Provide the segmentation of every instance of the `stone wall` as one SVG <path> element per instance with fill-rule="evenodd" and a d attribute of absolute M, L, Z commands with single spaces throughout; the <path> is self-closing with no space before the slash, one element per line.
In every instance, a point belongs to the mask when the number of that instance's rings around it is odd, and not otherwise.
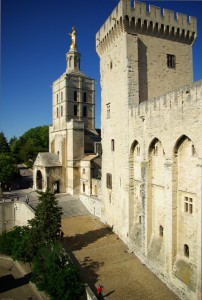
<path fill-rule="evenodd" d="M 146 12 L 145 4 L 135 2 L 135 7 L 131 7 L 131 2 L 126 0 L 120 2 L 97 34 L 96 40 L 97 51 L 100 57 L 100 65 L 102 96 L 102 147 L 103 151 L 102 160 L 102 220 L 108 224 L 116 232 L 150 269 L 154 272 L 183 299 L 200 299 L 201 295 L 201 248 L 201 226 L 202 138 L 201 134 L 202 122 L 202 82 L 192 83 L 192 45 L 196 35 L 196 18 L 191 18 L 189 24 L 184 15 L 178 14 L 174 21 L 174 13 L 165 10 L 163 17 L 158 8 L 151 6 L 150 11 Z M 176 55 L 176 68 L 169 69 L 165 58 L 168 53 Z M 111 146 L 113 140 L 114 150 Z"/>
<path fill-rule="evenodd" d="M 34 210 L 24 202 L 20 201 L 16 201 L 14 202 L 0 202 L 0 212 L 1 216 L 0 221 L 1 219 L 0 226 L 0 232 L 12 230 L 14 226 L 27 226 L 28 224 L 28 220 L 31 220 L 35 215 Z"/>
<path fill-rule="evenodd" d="M 91 214 L 96 216 L 97 217 L 101 219 L 101 208 L 102 202 L 98 198 L 91 196 L 92 197 L 82 194 L 80 194 L 80 199 L 85 206 Z"/>

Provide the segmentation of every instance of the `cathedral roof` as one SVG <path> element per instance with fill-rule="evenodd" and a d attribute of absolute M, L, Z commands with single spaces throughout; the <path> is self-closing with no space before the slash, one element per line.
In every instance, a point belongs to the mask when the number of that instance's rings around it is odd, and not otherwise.
<path fill-rule="evenodd" d="M 59 158 L 57 154 L 50 153 L 46 152 L 39 152 L 34 163 L 34 166 L 52 167 L 58 167 L 62 166 L 61 161 L 60 163 Z"/>

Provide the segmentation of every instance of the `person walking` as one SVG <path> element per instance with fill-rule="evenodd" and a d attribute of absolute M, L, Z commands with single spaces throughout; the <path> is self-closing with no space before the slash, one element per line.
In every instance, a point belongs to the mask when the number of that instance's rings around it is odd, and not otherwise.
<path fill-rule="evenodd" d="M 97 291 L 99 299 L 102 299 L 102 293 L 103 287 L 104 286 L 100 285 L 97 287 Z"/>

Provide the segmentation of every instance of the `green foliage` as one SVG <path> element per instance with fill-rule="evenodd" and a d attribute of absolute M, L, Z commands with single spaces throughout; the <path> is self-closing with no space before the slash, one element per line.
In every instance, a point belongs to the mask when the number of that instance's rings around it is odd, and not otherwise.
<path fill-rule="evenodd" d="M 16 226 L 12 231 L 4 232 L 0 235 L 0 252 L 7 255 L 11 256 L 15 260 L 20 260 L 26 262 L 30 262 L 31 258 L 28 251 L 28 247 L 30 239 L 30 238 L 29 234 L 30 230 L 29 228 L 25 226 L 21 227 L 20 226 Z"/>
<path fill-rule="evenodd" d="M 34 258 L 33 265 L 33 270 L 32 277 L 31 281 L 35 283 L 39 290 L 45 290 L 50 296 L 52 300 L 60 299 L 67 300 L 74 300 L 78 299 L 82 295 L 84 291 L 84 287 L 81 281 L 78 269 L 70 260 L 65 251 L 59 244 L 48 244 L 39 251 L 38 255 Z"/>
<path fill-rule="evenodd" d="M 39 127 L 32 128 L 26 132 L 18 139 L 14 138 L 10 140 L 10 145 L 12 154 L 16 156 L 18 156 L 18 161 L 25 162 L 29 162 L 29 164 L 31 160 L 33 163 L 36 157 L 39 152 L 48 152 L 49 144 L 49 126 L 37 126 Z"/>
<path fill-rule="evenodd" d="M 8 153 L 0 153 L 0 182 L 7 181 L 8 181 L 13 178 L 16 174 L 17 170 L 16 166 L 15 161 L 12 156 Z"/>
<path fill-rule="evenodd" d="M 15 233 L 14 231 L 11 231 L 7 232 L 3 232 L 0 236 L 0 253 L 11 256 L 15 238 Z"/>
<path fill-rule="evenodd" d="M 30 250 L 29 252 L 31 242 L 30 237 L 30 228 L 26 226 L 22 226 L 24 227 L 17 227 L 15 228 L 16 232 L 16 238 L 15 236 L 12 252 L 12 258 L 15 260 L 17 260 L 25 262 L 31 262 L 33 257 L 31 255 Z"/>
<path fill-rule="evenodd" d="M 0 132 L 0 153 L 5 153 L 10 152 L 9 144 L 8 143 L 5 137 L 3 132 Z"/>
<path fill-rule="evenodd" d="M 42 193 L 41 191 L 39 198 L 39 203 L 36 209 L 35 217 L 29 221 L 29 226 L 20 227 L 16 227 L 11 231 L 2 233 L 0 236 L 0 252 L 4 254 L 12 256 L 13 260 L 18 260 L 26 262 L 33 262 L 32 278 L 31 280 L 35 283 L 39 290 L 44 290 L 50 295 L 50 299 L 55 300 L 61 299 L 66 300 L 78 300 L 84 291 L 84 287 L 81 281 L 79 271 L 77 267 L 72 262 L 65 251 L 57 241 L 59 235 L 61 224 L 61 218 L 62 212 L 54 195 L 50 192 Z"/>
<path fill-rule="evenodd" d="M 37 253 L 39 249 L 45 245 L 46 243 L 55 242 L 58 237 L 60 232 L 61 222 L 62 208 L 58 206 L 58 202 L 53 194 L 47 191 L 46 193 L 40 192 L 39 201 L 35 211 L 35 217 L 29 221 L 29 225 L 31 226 L 31 230 L 30 235 L 31 235 L 32 247 L 30 250 L 33 256 Z"/>

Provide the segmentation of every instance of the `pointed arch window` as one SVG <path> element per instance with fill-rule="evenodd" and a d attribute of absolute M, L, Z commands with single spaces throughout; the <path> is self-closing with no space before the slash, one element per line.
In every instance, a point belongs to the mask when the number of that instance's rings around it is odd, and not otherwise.
<path fill-rule="evenodd" d="M 63 106 L 61 106 L 61 116 L 63 116 Z"/>
<path fill-rule="evenodd" d="M 58 119 L 59 116 L 59 110 L 57 106 L 57 113 L 56 111 L 57 117 Z"/>
<path fill-rule="evenodd" d="M 63 101 L 63 92 L 61 92 L 61 101 Z"/>

